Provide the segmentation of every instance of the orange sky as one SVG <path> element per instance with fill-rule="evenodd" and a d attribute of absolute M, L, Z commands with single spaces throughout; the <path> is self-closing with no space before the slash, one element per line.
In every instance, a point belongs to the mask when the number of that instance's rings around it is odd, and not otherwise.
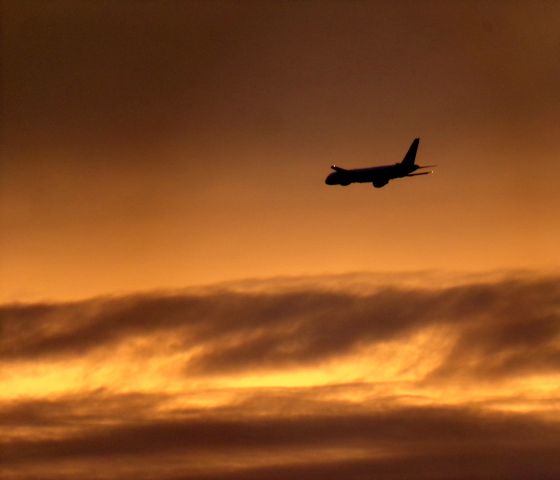
<path fill-rule="evenodd" d="M 93 478 L 105 479 L 261 479 L 455 478 L 560 478 L 559 376 L 560 165 L 558 151 L 560 107 L 559 2 L 335 1 L 48 1 L 3 1 L 2 24 L 2 150 L 0 160 L 0 424 L 0 458 L 6 480 Z M 417 163 L 438 165 L 433 176 L 394 181 L 380 190 L 365 184 L 343 188 L 324 185 L 331 164 L 356 167 L 399 162 L 414 137 L 421 137 Z"/>
<path fill-rule="evenodd" d="M 2 156 L 2 298 L 8 300 L 84 298 L 95 294 L 198 284 L 238 278 L 327 272 L 450 269 L 557 268 L 560 262 L 557 245 L 560 236 L 557 146 L 560 105 L 556 89 L 559 79 L 557 5 L 424 2 L 418 3 L 336 2 L 307 3 L 219 2 L 120 3 L 6 2 L 4 20 L 4 152 Z M 330 189 L 322 183 L 332 162 L 351 167 L 399 162 L 414 136 L 422 137 L 418 161 L 439 164 L 434 177 L 397 181 L 379 192 L 365 185 Z"/>

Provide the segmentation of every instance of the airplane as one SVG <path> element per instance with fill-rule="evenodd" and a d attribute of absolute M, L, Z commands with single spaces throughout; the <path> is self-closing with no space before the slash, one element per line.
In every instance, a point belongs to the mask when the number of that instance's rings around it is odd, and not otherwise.
<path fill-rule="evenodd" d="M 353 183 L 371 183 L 376 188 L 380 188 L 384 186 L 391 180 L 397 178 L 410 177 L 430 174 L 434 171 L 414 173 L 417 169 L 435 167 L 435 165 L 420 166 L 415 164 L 416 155 L 420 139 L 415 138 L 409 148 L 408 151 L 401 162 L 391 165 L 387 165 L 367 168 L 351 169 L 346 169 L 332 164 L 331 168 L 335 171 L 328 175 L 324 182 L 328 185 L 336 185 L 347 186 Z"/>

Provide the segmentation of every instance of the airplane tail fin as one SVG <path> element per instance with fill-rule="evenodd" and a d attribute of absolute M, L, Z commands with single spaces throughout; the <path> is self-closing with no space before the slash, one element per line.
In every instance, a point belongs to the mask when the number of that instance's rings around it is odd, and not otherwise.
<path fill-rule="evenodd" d="M 414 165 L 417 152 L 419 144 L 420 138 L 415 138 L 409 148 L 401 163 L 401 164 L 410 166 Z"/>

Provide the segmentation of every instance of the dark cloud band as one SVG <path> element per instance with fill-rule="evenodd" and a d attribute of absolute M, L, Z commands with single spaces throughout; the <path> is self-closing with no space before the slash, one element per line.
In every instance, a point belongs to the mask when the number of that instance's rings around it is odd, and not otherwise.
<path fill-rule="evenodd" d="M 83 418 L 77 433 L 68 426 L 70 433 L 63 437 L 29 440 L 15 439 L 2 444 L 2 463 L 11 470 L 19 465 L 51 465 L 71 461 L 90 466 L 99 461 L 119 461 L 133 457 L 138 464 L 137 472 L 141 474 L 143 462 L 150 462 L 165 455 L 185 455 L 185 459 L 176 463 L 177 471 L 184 472 L 181 477 L 167 473 L 164 478 L 195 478 L 188 466 L 188 459 L 195 455 L 231 455 L 246 458 L 246 454 L 265 459 L 282 450 L 293 457 L 304 451 L 317 450 L 319 459 L 294 465 L 289 462 L 268 467 L 252 468 L 250 463 L 239 469 L 220 472 L 220 478 L 315 478 L 362 478 L 367 472 L 386 478 L 406 478 L 420 468 L 420 478 L 433 478 L 441 475 L 454 478 L 485 478 L 498 474 L 520 479 L 530 471 L 540 478 L 552 478 L 560 472 L 557 457 L 560 452 L 560 425 L 532 415 L 492 413 L 465 408 L 434 407 L 426 408 L 397 407 L 355 414 L 351 413 L 326 414 L 318 411 L 302 415 L 252 415 L 235 410 L 225 414 L 174 411 L 163 418 L 137 419 L 125 417 L 121 425 L 109 425 Z M 362 460 L 328 460 L 319 454 L 324 449 L 354 450 L 362 452 Z M 123 397 L 119 401 L 124 408 L 138 399 Z M 67 406 L 60 404 L 61 412 Z M 51 412 L 58 408 L 53 404 Z"/>
<path fill-rule="evenodd" d="M 447 329 L 454 344 L 448 356 L 432 374 L 432 380 L 458 374 L 471 374 L 493 377 L 519 373 L 552 371 L 560 366 L 558 339 L 560 332 L 560 281 L 555 277 L 470 284 L 441 288 L 413 288 L 383 287 L 361 294 L 339 290 L 324 290 L 320 284 L 295 291 L 274 291 L 251 293 L 228 291 L 212 291 L 208 293 L 136 296 L 69 304 L 6 306 L 2 308 L 0 357 L 7 361 L 66 358 L 116 346 L 136 338 L 152 338 L 153 348 L 165 352 L 197 348 L 198 352 L 185 368 L 189 374 L 223 373 L 244 370 L 287 368 L 297 365 L 311 364 L 346 354 L 362 347 L 402 338 L 423 329 L 440 326 Z M 168 336 L 173 342 L 159 342 Z"/>

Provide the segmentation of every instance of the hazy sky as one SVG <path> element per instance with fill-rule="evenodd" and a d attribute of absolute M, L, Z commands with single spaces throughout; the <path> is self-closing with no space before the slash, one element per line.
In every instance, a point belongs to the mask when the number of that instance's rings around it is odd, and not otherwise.
<path fill-rule="evenodd" d="M 2 157 L 2 292 L 5 300 L 82 298 L 100 293 L 190 285 L 246 277 L 365 270 L 540 268 L 559 265 L 558 135 L 560 66 L 557 2 L 116 2 L 23 2 L 5 2 L 3 18 L 4 150 Z M 379 192 L 368 185 L 329 189 L 323 182 L 332 162 L 350 167 L 399 162 L 415 135 L 422 138 L 417 161 L 438 164 L 437 175 L 393 182 Z"/>
<path fill-rule="evenodd" d="M 0 382 L 0 426 L 6 429 L 0 451 L 8 480 L 58 479 L 331 478 L 559 478 L 560 266 L 560 154 L 560 2 L 550 1 L 4 1 L 2 5 L 2 149 L 0 161 Z M 435 175 L 394 181 L 380 190 L 366 184 L 343 188 L 324 185 L 331 164 L 354 167 L 400 162 L 414 137 L 422 137 L 417 162 L 438 165 Z"/>

